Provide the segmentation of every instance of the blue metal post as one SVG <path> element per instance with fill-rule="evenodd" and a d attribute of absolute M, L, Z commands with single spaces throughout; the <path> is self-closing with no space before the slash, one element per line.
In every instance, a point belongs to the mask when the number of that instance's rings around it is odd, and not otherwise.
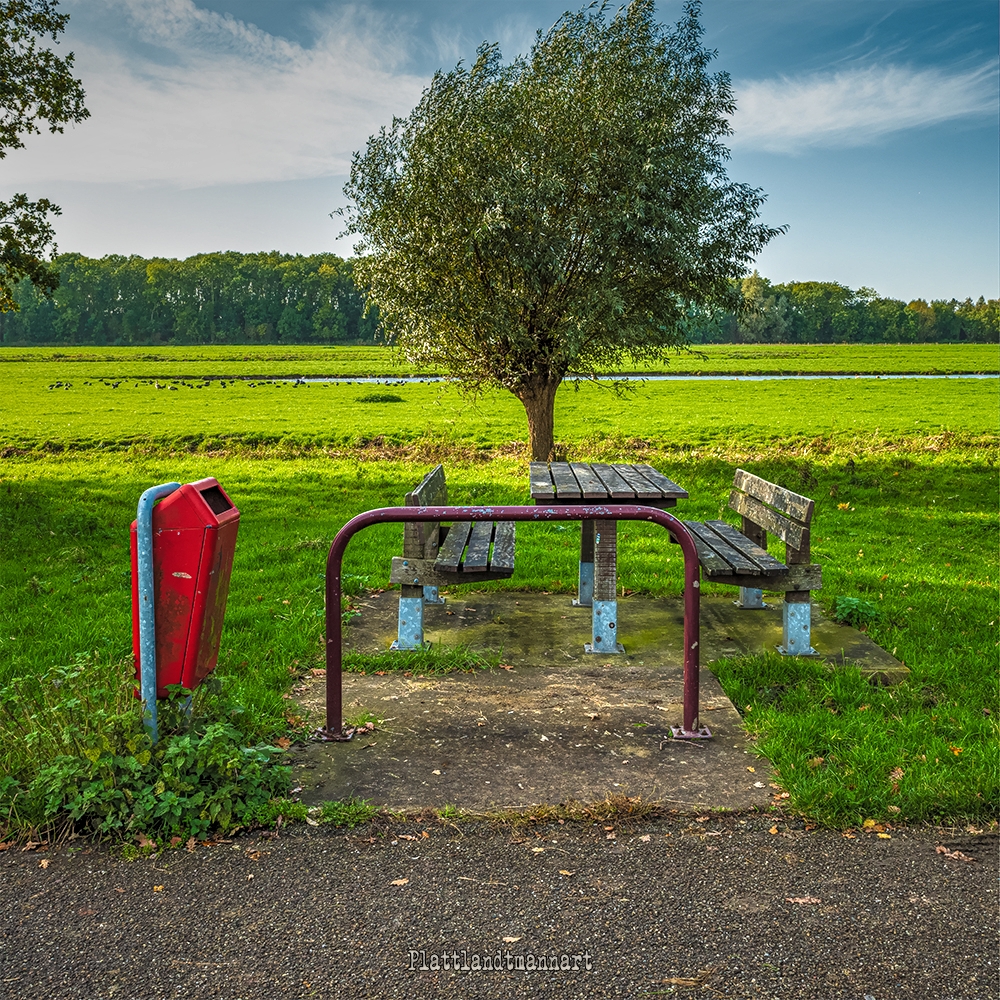
<path fill-rule="evenodd" d="M 157 740 L 156 676 L 156 640 L 155 621 L 153 553 L 152 514 L 155 501 L 171 494 L 180 488 L 180 483 L 172 482 L 147 489 L 140 497 L 137 510 L 137 547 L 140 659 L 140 692 L 143 703 L 144 723 L 150 734 L 154 745 Z"/>

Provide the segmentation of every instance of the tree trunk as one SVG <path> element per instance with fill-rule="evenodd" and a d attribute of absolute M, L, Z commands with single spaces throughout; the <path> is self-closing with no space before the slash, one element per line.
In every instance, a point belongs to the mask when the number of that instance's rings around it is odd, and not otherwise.
<path fill-rule="evenodd" d="M 551 461 L 554 453 L 554 406 L 556 393 L 560 384 L 560 380 L 551 381 L 536 379 L 514 391 L 523 405 L 527 414 L 531 455 L 532 461 Z"/>

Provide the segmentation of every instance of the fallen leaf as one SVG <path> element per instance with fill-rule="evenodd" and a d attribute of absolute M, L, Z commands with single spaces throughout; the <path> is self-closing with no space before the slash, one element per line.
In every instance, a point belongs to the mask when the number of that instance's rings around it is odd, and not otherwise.
<path fill-rule="evenodd" d="M 696 822 L 702 823 L 710 820 L 710 815 L 703 815 L 696 817 Z"/>
<path fill-rule="evenodd" d="M 564 876 L 571 876 L 575 874 L 575 871 L 567 870 L 560 870 L 559 873 Z"/>
<path fill-rule="evenodd" d="M 748 766 L 747 769 L 748 772 L 755 773 L 755 768 L 751 766 Z"/>
<path fill-rule="evenodd" d="M 507 936 L 502 938 L 503 943 L 514 943 L 522 939 L 520 935 L 515 937 L 511 936 Z"/>
<path fill-rule="evenodd" d="M 823 764 L 825 759 L 821 756 L 817 756 L 807 761 L 807 766 L 811 769 L 815 769 L 819 767 Z"/>
<path fill-rule="evenodd" d="M 976 859 L 967 855 L 960 851 L 951 851 L 942 845 L 938 845 L 935 849 L 935 852 L 951 859 L 962 861 L 968 863 L 974 863 Z"/>
<path fill-rule="evenodd" d="M 282 736 L 275 740 L 275 745 L 282 749 L 288 749 L 291 745 L 291 740 L 287 737 Z"/>
<path fill-rule="evenodd" d="M 409 880 L 408 878 L 399 878 L 401 879 L 392 880 L 389 884 L 397 886 L 400 886 L 408 884 Z"/>
<path fill-rule="evenodd" d="M 429 832 L 425 830 L 424 832 L 423 830 L 421 835 L 423 839 L 427 839 L 431 838 Z"/>
<path fill-rule="evenodd" d="M 442 773 L 440 769 L 436 769 L 431 772 L 431 773 L 435 775 L 441 775 L 441 773 Z"/>
<path fill-rule="evenodd" d="M 162 892 L 165 886 L 161 885 L 154 885 L 153 887 L 153 891 L 156 892 Z"/>
<path fill-rule="evenodd" d="M 652 837 L 648 834 L 646 834 L 639 837 L 640 842 L 645 843 L 649 843 Z"/>
<path fill-rule="evenodd" d="M 500 664 L 500 669 L 506 670 L 507 671 L 511 671 L 514 669 L 512 665 L 506 664 Z"/>
<path fill-rule="evenodd" d="M 953 746 L 950 745 L 948 749 L 957 756 L 963 752 L 963 747 Z"/>
<path fill-rule="evenodd" d="M 169 844 L 170 848 L 175 848 L 181 843 L 183 838 L 179 836 L 175 836 L 170 839 Z"/>
<path fill-rule="evenodd" d="M 802 897 L 788 897 L 785 901 L 793 904 L 800 905 L 817 904 L 823 901 L 819 898 L 808 896 Z"/>
<path fill-rule="evenodd" d="M 409 835 L 399 835 L 399 839 L 410 841 L 416 841 L 419 839 L 415 836 Z"/>
<path fill-rule="evenodd" d="M 39 863 L 39 867 L 44 869 L 48 867 L 50 863 L 50 859 L 42 859 Z"/>
<path fill-rule="evenodd" d="M 0 852 L 8 850 L 9 848 L 13 846 L 13 842 L 2 842 L 0 845 Z"/>
<path fill-rule="evenodd" d="M 772 826 L 769 830 L 768 832 L 773 835 L 778 833 L 778 829 L 777 826 Z"/>
<path fill-rule="evenodd" d="M 550 741 L 548 737 L 544 735 L 540 735 L 540 741 L 546 741 L 544 742 Z"/>
<path fill-rule="evenodd" d="M 532 847 L 531 849 L 533 853 L 541 853 L 545 851 L 545 847 Z"/>
<path fill-rule="evenodd" d="M 877 837 L 881 839 L 891 839 L 891 835 L 887 833 L 883 832 L 878 832 Z"/>
<path fill-rule="evenodd" d="M 141 848 L 156 848 L 157 844 L 154 840 L 141 833 L 137 837 L 138 846 Z"/>
<path fill-rule="evenodd" d="M 877 825 L 873 819 L 865 819 L 862 824 L 862 829 L 872 829 Z"/>

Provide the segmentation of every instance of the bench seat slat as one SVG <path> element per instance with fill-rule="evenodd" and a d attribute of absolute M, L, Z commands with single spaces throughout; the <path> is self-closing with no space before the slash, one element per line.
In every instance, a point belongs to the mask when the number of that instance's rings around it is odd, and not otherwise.
<path fill-rule="evenodd" d="M 495 526 L 492 557 L 490 561 L 490 570 L 496 572 L 508 572 L 513 574 L 514 566 L 515 534 L 515 522 L 497 522 Z"/>
<path fill-rule="evenodd" d="M 472 528 L 472 522 L 456 522 L 450 528 L 439 551 L 436 564 L 441 570 L 457 572 Z"/>
<path fill-rule="evenodd" d="M 722 563 L 722 568 L 715 568 L 718 564 L 713 561 L 713 567 L 704 566 L 709 576 L 720 572 L 731 575 L 761 576 L 761 569 L 737 550 L 705 524 L 688 520 L 685 525 L 693 535 L 715 554 Z"/>
<path fill-rule="evenodd" d="M 700 563 L 708 575 L 717 574 L 726 574 L 731 573 L 731 567 L 705 543 L 693 529 L 691 533 L 697 551 Z M 694 522 L 685 522 L 686 526 L 690 527 Z"/>
<path fill-rule="evenodd" d="M 762 572 L 767 573 L 784 571 L 787 567 L 771 555 L 763 548 L 752 541 L 727 522 L 719 520 L 712 520 L 704 523 L 736 549 L 758 566 Z"/>
<path fill-rule="evenodd" d="M 463 563 L 461 567 L 463 571 L 474 572 L 487 570 L 489 563 L 490 544 L 492 539 L 494 523 L 486 521 L 476 521 L 473 525 Z"/>

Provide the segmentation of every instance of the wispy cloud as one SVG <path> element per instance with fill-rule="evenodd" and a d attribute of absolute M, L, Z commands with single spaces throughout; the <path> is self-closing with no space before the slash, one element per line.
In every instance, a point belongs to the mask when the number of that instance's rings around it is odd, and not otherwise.
<path fill-rule="evenodd" d="M 854 146 L 866 144 L 892 132 L 998 113 L 997 68 L 993 63 L 972 70 L 948 73 L 937 68 L 917 69 L 901 66 L 865 67 L 793 78 L 752 81 L 736 85 L 738 109 L 733 121 L 735 147 L 789 153 L 820 146 Z"/>
<path fill-rule="evenodd" d="M 59 136 L 39 135 L 0 164 L 0 180 L 6 186 L 44 180 L 165 183 L 186 187 L 308 178 L 348 172 L 351 152 L 363 145 L 368 135 L 415 105 L 426 80 L 397 70 L 405 59 L 405 40 L 369 11 L 340 7 L 315 24 L 315 43 L 306 48 L 229 17 L 199 8 L 190 0 L 86 0 L 86 6 L 75 4 L 74 22 L 115 22 L 114 36 L 91 40 L 85 30 L 66 40 L 77 53 L 77 67 L 87 90 L 91 119 Z"/>

